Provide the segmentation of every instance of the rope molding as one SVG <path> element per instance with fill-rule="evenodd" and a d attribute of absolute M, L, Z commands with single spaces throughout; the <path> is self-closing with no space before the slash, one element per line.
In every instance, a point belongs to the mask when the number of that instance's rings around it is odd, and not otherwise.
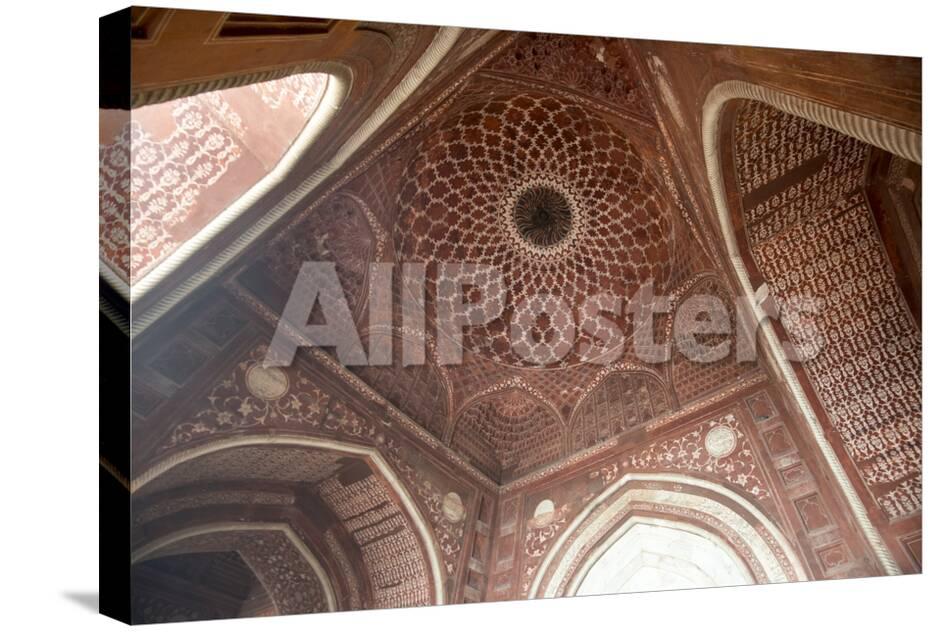
<path fill-rule="evenodd" d="M 127 478 L 122 474 L 118 468 L 102 455 L 100 455 L 100 466 L 127 490 L 130 490 L 129 486 L 130 484 Z"/>
<path fill-rule="evenodd" d="M 323 67 L 333 62 L 315 61 L 270 70 L 266 70 L 174 86 L 143 91 L 133 95 L 131 103 L 132 109 L 148 105 L 152 105 L 201 93 L 240 87 L 258 83 L 280 79 L 296 74 L 301 74 L 324 71 Z"/>
<path fill-rule="evenodd" d="M 117 292 L 121 297 L 130 303 L 130 295 L 128 283 L 120 278 L 114 270 L 100 256 L 99 261 L 99 268 L 100 276 L 105 279 L 109 286 Z"/>
<path fill-rule="evenodd" d="M 830 128 L 914 162 L 921 165 L 921 135 L 907 129 L 846 112 L 758 85 L 740 81 L 726 81 L 716 85 L 707 96 L 702 109 L 702 141 L 708 179 L 726 249 L 745 296 L 752 298 L 755 293 L 738 247 L 731 212 L 726 197 L 719 152 L 721 113 L 730 100 L 744 99 L 760 101 L 780 110 Z M 764 342 L 776 365 L 777 369 L 803 414 L 805 421 L 869 544 L 888 575 L 898 575 L 902 572 L 876 527 L 870 520 L 865 506 L 831 446 L 811 405 L 791 367 L 772 324 L 755 301 L 750 301 L 753 306 L 754 315 L 764 335 Z"/>
<path fill-rule="evenodd" d="M 331 159 L 306 178 L 297 188 L 290 192 L 259 220 L 201 269 L 163 297 L 153 306 L 139 316 L 133 315 L 131 331 L 132 339 L 144 331 L 160 317 L 228 264 L 252 242 L 345 164 L 348 159 L 378 130 L 404 101 L 409 97 L 451 49 L 463 30 L 459 28 L 445 27 L 439 30 L 434 39 L 414 66 L 374 112 L 351 136 Z M 192 239 L 178 249 L 178 253 L 186 248 L 191 253 L 205 244 Z M 207 233 L 207 240 L 216 235 Z M 182 254 L 182 260 L 190 254 Z M 332 88 L 331 80 L 328 89 Z"/>
<path fill-rule="evenodd" d="M 707 96 L 703 109 L 703 137 L 706 141 L 707 123 L 715 124 L 723 104 L 734 99 L 745 99 L 763 102 L 782 111 L 830 128 L 918 164 L 922 164 L 921 155 L 922 135 L 902 127 L 841 110 L 756 84 L 740 81 L 725 81 L 716 85 Z M 709 114 L 714 116 L 713 120 L 706 119 Z M 707 147 L 704 142 L 704 154 Z"/>
<path fill-rule="evenodd" d="M 129 323 L 127 318 L 113 305 L 100 295 L 99 298 L 99 310 L 104 315 L 120 330 L 127 336 L 129 333 Z"/>

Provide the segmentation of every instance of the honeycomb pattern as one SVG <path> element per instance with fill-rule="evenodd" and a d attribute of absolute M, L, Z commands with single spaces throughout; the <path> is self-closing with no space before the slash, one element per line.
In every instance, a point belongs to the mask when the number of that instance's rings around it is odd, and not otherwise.
<path fill-rule="evenodd" d="M 584 305 L 605 306 L 592 297 L 607 292 L 630 300 L 640 286 L 651 281 L 659 293 L 669 279 L 673 250 L 673 226 L 654 179 L 637 152 L 615 128 L 580 106 L 557 97 L 525 95 L 497 98 L 469 106 L 433 129 L 420 143 L 416 155 L 406 168 L 395 229 L 395 245 L 401 261 L 458 262 L 493 265 L 500 271 L 508 294 L 502 296 L 498 279 L 477 278 L 478 296 L 465 295 L 465 301 L 480 300 L 488 313 L 501 313 L 501 318 L 471 328 L 464 344 L 469 349 L 488 358 L 511 366 L 572 366 L 584 360 L 580 350 L 603 349 L 612 320 L 625 335 L 630 332 L 630 318 L 581 311 Z M 544 189 L 546 197 L 564 200 L 570 211 L 568 231 L 553 243 L 538 243 L 524 236 L 516 222 L 516 208 L 525 193 Z M 455 300 L 465 285 L 458 282 L 448 288 Z M 434 295 L 433 280 L 428 289 Z"/>
<path fill-rule="evenodd" d="M 497 57 L 489 69 L 496 71 L 550 84 L 556 88 L 562 88 L 597 99 L 604 107 L 617 108 L 645 120 L 654 121 L 653 105 L 637 76 L 622 39 L 534 33 L 523 33 Z"/>
<path fill-rule="evenodd" d="M 368 266 L 375 256 L 376 243 L 370 222 L 356 197 L 343 193 L 334 196 L 314 209 L 304 222 L 294 228 L 292 232 L 271 244 L 265 255 L 264 260 L 272 278 L 287 291 L 292 289 L 303 263 L 313 261 L 335 261 L 337 275 L 349 308 L 357 315 L 364 298 Z"/>
<path fill-rule="evenodd" d="M 509 389 L 498 394 L 478 401 L 462 412 L 457 420 L 450 444 L 474 465 L 497 482 L 507 482 L 563 456 L 564 440 L 563 429 L 549 409 L 520 389 Z"/>

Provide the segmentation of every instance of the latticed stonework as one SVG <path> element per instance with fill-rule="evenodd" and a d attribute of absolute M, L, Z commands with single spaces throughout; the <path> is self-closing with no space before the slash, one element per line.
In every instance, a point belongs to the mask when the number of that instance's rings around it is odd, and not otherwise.
<path fill-rule="evenodd" d="M 921 509 L 921 400 L 920 331 L 908 309 L 878 233 L 863 188 L 868 147 L 854 139 L 759 104 L 747 103 L 740 107 L 734 133 L 738 182 L 744 197 L 746 225 L 754 259 L 775 297 L 788 307 L 791 300 L 809 296 L 822 301 L 818 312 L 810 316 L 821 335 L 814 341 L 804 323 L 788 323 L 788 330 L 802 351 L 821 349 L 803 365 L 846 449 L 883 509 L 892 518 L 907 516 Z M 794 172 L 804 172 L 798 184 L 787 188 L 779 180 Z"/>
<path fill-rule="evenodd" d="M 618 193 L 593 202 L 612 206 L 613 215 L 627 206 L 620 196 L 632 195 L 620 179 L 609 180 L 610 172 L 557 161 L 556 171 L 518 179 L 504 163 L 485 159 L 452 161 L 441 151 L 453 175 L 441 179 L 437 191 L 449 192 L 451 204 L 469 176 L 479 183 L 485 197 L 496 201 L 479 210 L 497 219 L 495 229 L 501 224 L 502 241 L 490 246 L 494 252 L 509 253 L 505 282 L 511 279 L 517 297 L 526 296 L 526 289 L 544 288 L 548 294 L 523 307 L 523 314 L 539 312 L 530 331 L 528 319 L 511 320 L 514 299 L 507 296 L 505 314 L 487 327 L 468 328 L 464 338 L 470 351 L 459 365 L 442 367 L 448 403 L 442 400 L 434 371 L 400 366 L 398 358 L 400 339 L 396 339 L 392 367 L 352 367 L 353 372 L 439 439 L 445 424 L 455 423 L 451 412 L 440 422 L 441 410 L 457 411 L 505 381 L 526 384 L 564 420 L 569 417 L 584 388 L 593 386 L 610 368 L 581 362 L 586 351 L 592 358 L 613 347 L 627 331 L 630 319 L 606 309 L 589 291 L 615 292 L 627 309 L 639 284 L 635 261 L 653 256 L 651 251 L 627 260 L 606 223 L 594 223 L 591 242 L 583 207 L 570 182 L 585 182 L 589 173 L 600 172 L 607 189 Z M 475 75 L 446 107 L 397 140 L 340 190 L 310 206 L 274 239 L 268 251 L 269 276 L 284 295 L 303 256 L 336 262 L 346 297 L 362 328 L 366 325 L 363 266 L 354 265 L 374 243 L 373 260 L 392 261 L 396 280 L 402 263 L 412 260 L 402 251 L 404 177 L 411 175 L 444 134 L 457 134 L 466 115 L 493 103 L 509 103 L 534 91 L 505 83 L 497 96 L 493 80 Z M 580 154 L 588 160 L 608 159 L 625 148 L 638 159 L 645 187 L 656 187 L 649 193 L 659 205 L 660 225 L 669 225 L 669 234 L 687 241 L 693 228 L 664 206 L 666 177 L 658 181 L 649 176 L 654 160 L 631 148 L 625 129 L 610 120 L 607 124 L 587 97 L 595 97 L 593 83 L 578 82 L 556 95 L 552 101 L 576 113 L 580 121 L 563 132 L 568 137 L 584 134 L 581 121 L 597 121 L 595 129 L 605 126 L 610 150 Z M 693 278 L 705 265 L 701 248 L 675 248 L 668 243 L 671 260 L 658 262 L 667 291 L 691 286 Z M 522 235 L 523 210 L 549 206 L 560 208 L 553 243 L 537 244 Z M 549 361 L 548 349 L 566 317 L 565 304 L 579 331 L 574 350 L 561 361 Z M 472 231 L 470 216 L 449 227 L 452 235 L 437 249 L 466 256 L 472 238 L 486 241 Z M 511 122 L 503 120 L 503 147 L 508 149 L 514 130 L 524 128 L 513 112 Z M 706 371 L 703 392 L 725 386 L 725 375 Z M 615 43 L 567 40 L 563 44 L 593 51 L 602 44 L 613 52 Z M 525 65 L 517 71 L 511 65 L 502 70 L 503 81 L 527 81 Z M 540 134 L 527 153 L 517 150 L 520 159 L 543 155 L 542 144 L 550 139 Z M 427 322 L 428 332 L 436 327 L 434 288 L 431 281 Z M 371 235 L 363 223 L 340 222 L 358 207 L 367 220 Z M 657 313 L 657 341 L 665 341 L 666 315 Z M 631 345 L 627 344 L 617 358 L 634 364 L 637 359 Z M 397 315 L 403 302 L 400 283 L 394 283 L 394 311 Z M 336 225 L 344 225 L 330 249 L 326 235 Z M 524 260 L 537 258 L 544 268 L 529 270 Z M 528 369 L 537 356 L 544 363 L 541 372 Z M 260 299 L 278 305 L 265 287 Z M 515 277 L 513 264 L 521 266 L 527 275 Z M 434 346 L 428 345 L 426 360 L 432 363 Z M 438 268 L 429 264 L 426 274 L 433 278 Z M 414 196 L 426 204 L 430 197 L 425 193 Z M 555 120 L 542 128 L 554 134 Z M 427 263 L 442 263 L 436 252 Z M 566 154 L 553 152 L 547 163 Z M 527 96 L 542 110 L 539 97 Z M 635 91 L 643 89 L 637 80 L 631 82 Z M 549 142 L 558 148 L 561 137 Z M 435 230 L 446 231 L 446 221 Z M 643 232 L 634 238 L 650 239 Z M 325 246 L 315 247 L 317 237 Z"/>
<path fill-rule="evenodd" d="M 607 106 L 616 107 L 648 120 L 653 119 L 653 106 L 647 99 L 641 82 L 634 71 L 633 65 L 621 40 L 610 38 L 582 37 L 530 33 L 521 35 L 490 65 L 489 69 L 545 82 L 594 97 Z"/>
<path fill-rule="evenodd" d="M 433 362 L 405 366 L 404 357 L 404 348 L 424 347 L 420 352 L 426 353 L 426 348 L 420 342 L 396 336 L 391 338 L 392 360 L 390 364 L 373 366 L 353 367 L 352 371 L 395 407 L 407 414 L 410 418 L 420 424 L 434 437 L 442 438 L 449 422 L 450 399 L 442 368 Z"/>
<path fill-rule="evenodd" d="M 372 591 L 377 607 L 395 607 L 430 604 L 429 578 L 425 562 L 420 554 L 420 545 L 401 510 L 391 502 L 382 482 L 372 474 L 358 480 L 343 482 L 337 475 L 319 484 L 320 494 L 341 520 L 345 528 L 360 548 L 362 557 L 367 568 Z"/>
<path fill-rule="evenodd" d="M 353 196 L 341 194 L 318 206 L 305 222 L 294 230 L 292 239 L 276 241 L 266 253 L 265 264 L 272 279 L 287 293 L 293 288 L 302 265 L 308 262 L 332 262 L 350 309 L 357 314 L 364 301 L 367 285 L 369 264 L 375 260 L 375 249 L 378 244 L 369 218 L 359 199 Z"/>
<path fill-rule="evenodd" d="M 739 320 L 737 306 L 730 291 L 715 277 L 707 277 L 697 281 L 680 299 L 680 306 L 674 313 L 671 323 L 674 339 L 671 369 L 673 388 L 680 402 L 687 403 L 724 385 L 735 381 L 756 368 L 755 360 L 739 359 L 737 344 L 743 325 Z M 711 322 L 716 333 L 697 334 L 690 336 L 681 336 L 692 323 Z"/>
<path fill-rule="evenodd" d="M 395 235 L 399 257 L 406 261 L 456 261 L 491 265 L 500 270 L 508 294 L 504 305 L 495 286 L 482 288 L 487 310 L 502 311 L 502 317 L 485 327 L 474 327 L 470 333 L 471 349 L 489 358 L 515 366 L 573 364 L 581 360 L 577 351 L 558 361 L 555 353 L 542 351 L 541 344 L 555 345 L 559 333 L 576 315 L 564 312 L 586 305 L 606 311 L 608 306 L 597 298 L 600 293 L 631 298 L 643 284 L 653 283 L 656 291 L 662 291 L 670 273 L 673 250 L 672 224 L 660 190 L 638 153 L 620 132 L 587 109 L 560 98 L 526 94 L 518 97 L 490 100 L 468 108 L 439 125 L 421 143 L 405 174 Z M 522 197 L 532 190 L 544 190 L 568 211 L 569 229 L 561 232 L 554 244 L 540 245 L 523 238 L 515 219 Z M 590 311 L 584 330 L 577 332 L 576 344 L 586 347 L 607 339 L 605 318 Z M 517 322 L 515 314 L 533 313 L 529 308 L 541 313 L 533 328 Z M 628 331 L 627 319 L 609 313 L 622 333 Z M 525 309 L 515 312 L 512 308 L 521 303 Z"/>
<path fill-rule="evenodd" d="M 147 488 L 150 494 L 193 483 L 208 484 L 238 480 L 242 478 L 250 478 L 275 481 L 316 483 L 328 477 L 340 467 L 337 455 L 326 452 L 316 452 L 299 448 L 286 448 L 276 449 L 259 446 L 245 446 L 213 453 L 194 461 L 183 463 Z M 227 499 L 225 497 L 211 496 L 206 501 L 213 502 Z"/>

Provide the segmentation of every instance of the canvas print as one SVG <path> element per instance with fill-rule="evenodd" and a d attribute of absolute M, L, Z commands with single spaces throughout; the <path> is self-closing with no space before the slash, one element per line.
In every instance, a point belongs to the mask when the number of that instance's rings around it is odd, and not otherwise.
<path fill-rule="evenodd" d="M 135 624 L 911 574 L 922 570 L 921 329 L 922 278 L 921 62 L 919 58 L 372 22 L 354 20 L 135 7 L 100 18 L 99 191 L 101 402 L 101 601 L 103 613 Z"/>

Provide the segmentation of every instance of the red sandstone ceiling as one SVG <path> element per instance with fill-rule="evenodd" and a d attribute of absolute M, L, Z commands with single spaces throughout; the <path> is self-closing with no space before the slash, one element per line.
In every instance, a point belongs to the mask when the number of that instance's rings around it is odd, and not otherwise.
<path fill-rule="evenodd" d="M 698 130 L 675 146 L 664 122 L 691 129 L 703 96 L 638 42 L 535 34 L 501 34 L 474 55 L 481 34 L 464 34 L 454 48 L 459 52 L 349 164 L 258 241 L 200 296 L 141 339 L 133 384 L 135 458 L 144 466 L 217 441 L 315 436 L 377 452 L 405 484 L 432 529 L 447 575 L 467 574 L 449 587 L 456 595 L 481 595 L 472 559 L 484 570 L 481 542 L 495 536 L 496 549 L 527 551 L 499 574 L 505 597 L 524 593 L 554 534 L 598 487 L 627 472 L 686 472 L 740 490 L 786 520 L 786 534 L 813 542 L 808 563 L 826 568 L 825 576 L 854 576 L 875 565 L 858 539 L 840 535 L 855 524 L 833 501 L 804 426 L 781 398 L 782 388 L 756 362 L 694 361 L 674 344 L 668 362 L 652 364 L 603 336 L 610 322 L 626 340 L 633 324 L 591 297 L 607 291 L 628 300 L 648 281 L 669 298 L 669 311 L 657 317 L 657 345 L 669 342 L 679 323 L 698 316 L 689 296 L 712 296 L 728 309 L 730 331 L 738 327 L 718 236 L 703 222 L 684 170 L 703 170 L 701 149 L 682 158 L 674 152 L 699 141 Z M 777 299 L 791 291 L 827 292 L 834 309 L 821 323 L 831 339 L 825 354 L 795 371 L 812 391 L 819 418 L 835 429 L 835 449 L 883 523 L 882 511 L 913 556 L 920 502 L 919 329 L 902 262 L 889 266 L 860 187 L 876 171 L 908 215 L 920 192 L 909 165 L 879 162 L 862 143 L 763 106 L 743 103 L 726 119 L 728 192 L 744 207 L 738 221 L 756 288 L 765 284 Z M 327 518 L 312 528 L 336 585 L 346 584 L 348 607 L 430 603 L 426 569 L 392 486 L 370 462 L 321 449 L 244 445 L 181 464 L 140 490 L 140 533 L 210 511 L 236 520 Z M 265 350 L 303 261 L 333 261 L 362 339 L 370 333 L 367 305 L 372 262 L 402 265 L 416 261 L 428 263 L 426 336 L 399 320 L 399 307 L 408 299 L 395 283 L 394 359 L 388 366 L 343 367 L 325 350 L 304 349 L 289 368 L 263 368 Z M 459 261 L 495 265 L 508 292 L 496 321 L 467 330 L 462 364 L 437 365 L 435 265 Z M 573 351 L 559 358 L 548 345 L 587 304 L 604 309 L 579 334 L 578 344 L 617 354 L 608 366 L 590 362 Z M 185 543 L 178 552 L 195 555 L 233 551 L 270 556 L 281 568 L 291 568 L 292 553 L 274 536 L 254 551 L 237 535 Z M 511 304 L 542 295 L 536 327 L 516 330 Z M 328 604 L 316 589 L 282 610 L 321 609 Z M 541 498 L 554 507 L 545 523 L 527 519 Z M 468 486 L 470 479 L 496 492 L 495 503 Z M 401 590 L 383 580 L 389 572 L 408 577 Z M 405 357 L 421 350 L 425 363 L 403 367 Z"/>
<path fill-rule="evenodd" d="M 709 268 L 694 227 L 664 166 L 665 156 L 650 95 L 625 44 L 594 38 L 522 35 L 476 70 L 462 86 L 375 157 L 297 216 L 272 239 L 263 256 L 237 283 L 268 305 L 271 315 L 280 313 L 303 260 L 335 260 L 342 287 L 364 335 L 369 262 L 427 263 L 427 332 L 435 331 L 436 264 L 462 262 L 496 266 L 508 291 L 501 305 L 488 284 L 477 297 L 502 317 L 466 331 L 463 362 L 455 366 L 437 366 L 435 340 L 428 339 L 426 365 L 402 368 L 398 354 L 392 367 L 351 367 L 359 378 L 497 482 L 511 480 L 672 410 L 677 402 L 670 383 L 674 372 L 691 376 L 686 399 L 711 391 L 755 369 L 752 363 L 736 366 L 732 359 L 703 366 L 681 357 L 662 365 L 645 364 L 625 342 L 632 329 L 631 319 L 599 297 L 607 293 L 622 298 L 626 307 L 645 284 L 678 300 L 697 286 L 731 304 L 730 292 L 722 280 L 702 276 Z M 617 383 L 635 386 L 633 412 L 612 402 L 608 392 Z M 568 353 L 560 352 L 561 332 L 570 321 L 580 325 Z M 665 340 L 673 321 L 661 319 L 657 343 Z M 395 322 L 396 341 L 414 339 Z M 568 433 L 582 401 L 580 430 Z M 606 366 L 588 361 L 606 354 L 615 361 Z M 403 298 L 395 285 L 395 314 Z M 537 313 L 534 324 L 521 317 Z"/>
<path fill-rule="evenodd" d="M 483 287 L 488 311 L 503 312 L 501 318 L 469 331 L 468 343 L 475 352 L 503 364 L 551 366 L 578 363 L 580 347 L 603 345 L 604 315 L 591 317 L 572 345 L 557 334 L 575 319 L 572 309 L 584 307 L 592 313 L 608 309 L 601 294 L 632 298 L 643 283 L 653 283 L 657 292 L 664 290 L 671 275 L 674 228 L 661 186 L 624 135 L 588 108 L 561 98 L 526 93 L 476 103 L 441 123 L 422 140 L 404 175 L 395 227 L 395 248 L 400 261 L 429 263 L 462 262 L 491 265 L 501 270 L 506 302 L 492 287 Z M 521 321 L 534 310 L 545 316 L 534 329 Z M 628 319 L 610 314 L 622 334 L 630 333 Z M 454 302 L 440 291 L 436 299 Z M 514 310 L 520 304 L 533 309 Z"/>
<path fill-rule="evenodd" d="M 649 364 L 627 344 L 633 324 L 598 297 L 609 293 L 629 302 L 646 283 L 670 299 L 670 312 L 658 318 L 657 345 L 668 342 L 677 319 L 693 316 L 675 308 L 694 293 L 715 296 L 733 313 L 732 291 L 715 270 L 702 246 L 710 241 L 666 165 L 673 158 L 663 140 L 655 93 L 642 78 L 639 62 L 626 43 L 594 38 L 521 34 L 471 65 L 457 86 L 414 106 L 416 115 L 382 143 L 365 151 L 372 158 L 355 166 L 251 254 L 228 284 L 237 297 L 272 320 L 281 312 L 303 261 L 335 261 L 344 293 L 364 338 L 368 333 L 367 300 L 370 262 L 427 263 L 425 364 L 403 367 L 403 345 L 418 345 L 410 327 L 395 320 L 393 365 L 349 368 L 367 387 L 496 482 L 509 482 L 580 451 L 590 449 L 754 374 L 757 364 L 728 358 L 712 363 L 695 362 L 674 348 L 668 362 Z M 234 135 L 254 98 L 257 107 L 274 107 L 281 125 L 290 119 L 301 127 L 325 86 L 311 76 L 304 84 L 272 82 L 246 89 L 244 98 L 223 100 L 217 92 L 147 109 L 128 129 L 150 128 L 141 151 L 173 145 L 174 134 L 193 120 L 196 137 L 208 138 L 206 130 Z M 507 293 L 496 309 L 501 317 L 466 330 L 462 364 L 438 366 L 435 332 L 436 265 L 453 262 L 488 264 L 499 270 Z M 763 182 L 803 167 L 804 160 L 792 162 L 798 143 L 809 141 L 830 154 L 833 141 L 812 131 L 774 156 L 735 152 L 741 192 L 753 201 Z M 246 135 L 248 144 L 221 144 L 216 157 L 249 151 L 258 175 L 277 160 L 294 134 L 285 126 L 278 142 L 263 143 L 261 131 Z M 182 198 L 189 205 L 167 253 L 221 209 L 203 194 Z M 758 135 L 782 133 L 762 113 L 745 114 L 737 128 L 737 148 L 759 144 Z M 146 226 L 146 201 L 172 199 L 159 186 L 151 196 L 142 194 L 136 217 Z M 560 354 L 561 332 L 571 321 L 579 324 L 574 345 Z M 538 318 L 524 325 L 514 306 L 529 300 Z M 903 481 L 901 474 L 883 474 L 874 466 L 876 480 Z M 221 188 L 229 171 L 206 173 Z M 613 361 L 604 366 L 588 360 L 605 352 Z M 395 314 L 406 299 L 395 287 Z M 478 290 L 489 301 L 497 300 L 488 286 Z M 749 227 L 772 225 L 750 216 Z M 160 260 L 162 249 L 141 270 Z M 156 160 L 156 173 L 169 164 Z"/>

